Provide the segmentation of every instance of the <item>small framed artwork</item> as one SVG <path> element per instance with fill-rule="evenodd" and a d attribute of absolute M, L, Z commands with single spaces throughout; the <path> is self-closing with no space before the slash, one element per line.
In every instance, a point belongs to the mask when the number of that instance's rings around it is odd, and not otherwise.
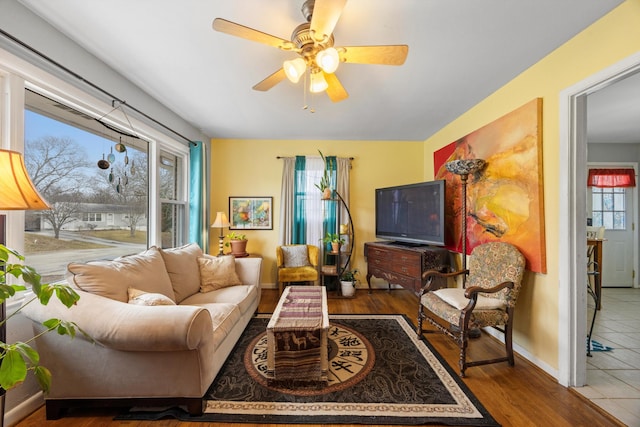
<path fill-rule="evenodd" d="M 268 230 L 273 229 L 273 220 L 272 205 L 273 197 L 229 197 L 229 203 L 230 225 L 229 229 L 259 229 Z"/>

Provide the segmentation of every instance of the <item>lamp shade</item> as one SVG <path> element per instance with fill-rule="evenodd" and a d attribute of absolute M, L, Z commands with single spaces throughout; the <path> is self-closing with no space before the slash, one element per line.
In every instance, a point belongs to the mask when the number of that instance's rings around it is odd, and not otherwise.
<path fill-rule="evenodd" d="M 330 47 L 317 53 L 315 60 L 318 66 L 325 72 L 330 74 L 336 71 L 340 62 L 338 51 L 334 47 Z"/>
<path fill-rule="evenodd" d="M 297 59 L 284 61 L 283 67 L 285 74 L 289 80 L 293 83 L 297 83 L 306 70 L 306 65 L 305 61 L 301 58 L 295 58 Z"/>
<path fill-rule="evenodd" d="M 224 212 L 217 212 L 216 218 L 215 219 L 211 226 L 211 228 L 223 228 L 231 226 L 226 215 Z"/>
<path fill-rule="evenodd" d="M 324 74 L 321 69 L 317 69 L 312 72 L 310 76 L 310 92 L 315 93 L 320 93 L 328 88 L 328 84 L 324 76 Z"/>
<path fill-rule="evenodd" d="M 28 176 L 23 157 L 21 153 L 14 151 L 0 149 L 0 210 L 39 210 L 50 209 L 50 206 L 42 198 Z"/>

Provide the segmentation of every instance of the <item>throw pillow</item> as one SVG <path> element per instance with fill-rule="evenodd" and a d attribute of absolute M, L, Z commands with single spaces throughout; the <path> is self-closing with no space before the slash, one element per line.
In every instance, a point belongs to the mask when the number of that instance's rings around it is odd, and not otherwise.
<path fill-rule="evenodd" d="M 67 279 L 71 285 L 85 291 L 126 303 L 128 299 L 128 288 L 131 287 L 148 292 L 163 294 L 173 300 L 175 298 L 170 279 L 163 260 L 158 248 L 152 247 L 147 250 L 137 254 L 117 258 L 111 261 L 92 261 L 84 264 L 80 263 L 70 263 L 67 268 L 69 273 Z"/>
<path fill-rule="evenodd" d="M 217 257 L 206 255 L 197 259 L 199 265 L 200 277 L 200 292 L 209 292 L 226 287 L 238 285 L 242 284 L 235 270 L 235 257 L 231 256 L 223 256 Z"/>
<path fill-rule="evenodd" d="M 200 276 L 197 258 L 204 254 L 197 243 L 192 243 L 180 247 L 160 250 L 163 259 L 175 294 L 175 299 L 177 303 L 194 294 L 198 293 L 200 285 Z"/>
<path fill-rule="evenodd" d="M 308 258 L 308 251 L 306 245 L 291 245 L 289 246 L 282 246 L 284 267 L 300 267 L 307 266 L 311 265 Z"/>
<path fill-rule="evenodd" d="M 157 293 L 150 293 L 146 292 L 130 287 L 128 290 L 128 303 L 131 304 L 148 306 L 167 305 L 175 305 L 175 303 L 169 298 L 164 295 Z"/>

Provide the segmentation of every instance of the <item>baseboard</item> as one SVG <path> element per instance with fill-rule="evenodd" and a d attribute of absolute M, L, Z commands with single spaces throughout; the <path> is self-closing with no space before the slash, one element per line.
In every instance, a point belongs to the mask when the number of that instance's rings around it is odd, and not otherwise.
<path fill-rule="evenodd" d="M 544 362 L 535 357 L 525 349 L 514 342 L 513 345 L 514 352 L 528 361 L 552 377 L 558 382 L 559 375 L 558 370 L 553 368 Z M 483 329 L 484 331 L 495 338 L 500 342 L 504 343 L 504 334 L 496 329 L 489 327 Z"/>
<path fill-rule="evenodd" d="M 44 394 L 40 391 L 5 413 L 4 422 L 4 426 L 10 427 L 15 425 L 34 412 L 44 404 Z"/>

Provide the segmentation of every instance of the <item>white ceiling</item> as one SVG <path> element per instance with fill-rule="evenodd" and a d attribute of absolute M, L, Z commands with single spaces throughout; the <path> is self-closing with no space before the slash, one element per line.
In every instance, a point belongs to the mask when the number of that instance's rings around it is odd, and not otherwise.
<path fill-rule="evenodd" d="M 281 67 L 282 61 L 296 56 L 269 46 L 213 31 L 211 25 L 214 18 L 221 17 L 288 40 L 294 27 L 305 21 L 300 10 L 303 0 L 91 0 L 19 1 L 209 136 L 217 138 L 378 140 L 424 140 L 622 2 L 613 0 L 349 0 L 334 31 L 336 46 L 351 45 L 408 44 L 410 52 L 403 66 L 342 64 L 336 73 L 351 96 L 343 102 L 333 103 L 323 94 L 305 98 L 301 86 L 284 81 L 266 93 L 254 91 L 251 87 Z M 301 108 L 306 104 L 316 112 Z"/>

